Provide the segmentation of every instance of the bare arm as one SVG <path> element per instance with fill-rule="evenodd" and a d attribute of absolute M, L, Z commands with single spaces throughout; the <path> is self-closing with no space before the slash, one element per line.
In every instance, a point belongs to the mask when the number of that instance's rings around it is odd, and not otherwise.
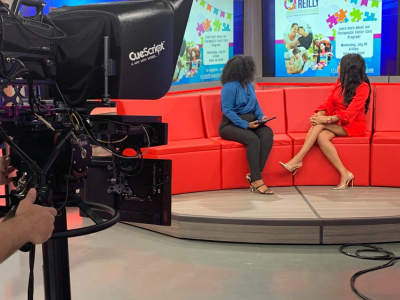
<path fill-rule="evenodd" d="M 290 74 L 298 74 L 301 72 L 295 69 L 293 70 L 287 70 L 287 73 Z"/>
<path fill-rule="evenodd" d="M 4 261 L 23 245 L 28 242 L 32 242 L 34 244 L 40 244 L 45 242 L 50 238 L 54 228 L 54 219 L 57 213 L 56 209 L 49 207 L 44 207 L 34 204 L 36 197 L 36 189 L 31 189 L 25 199 L 21 201 L 16 212 L 16 216 L 14 218 L 0 222 L 0 264 Z"/>
<path fill-rule="evenodd" d="M 19 218 L 14 218 L 9 220 L 1 222 L 0 225 L 0 264 L 4 261 L 9 257 L 23 245 L 28 242 L 27 235 L 26 233 L 30 230 L 26 225 L 25 221 Z"/>

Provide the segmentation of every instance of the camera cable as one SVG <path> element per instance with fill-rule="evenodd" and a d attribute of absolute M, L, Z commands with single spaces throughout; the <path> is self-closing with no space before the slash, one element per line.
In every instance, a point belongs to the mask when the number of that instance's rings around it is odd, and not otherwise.
<path fill-rule="evenodd" d="M 398 257 L 392 252 L 376 246 L 365 244 L 345 244 L 340 247 L 339 251 L 347 256 L 355 258 L 367 260 L 384 261 L 388 261 L 387 263 L 371 268 L 362 270 L 356 273 L 352 276 L 350 281 L 351 287 L 354 293 L 358 295 L 361 299 L 368 300 L 373 300 L 359 292 L 355 285 L 356 280 L 362 275 L 374 271 L 379 270 L 393 266 L 400 257 Z M 349 247 L 354 247 L 352 246 L 356 246 L 365 247 L 362 249 L 357 249 L 354 254 L 344 250 Z M 364 255 L 361 253 L 375 253 L 380 255 L 374 256 L 370 256 Z"/>

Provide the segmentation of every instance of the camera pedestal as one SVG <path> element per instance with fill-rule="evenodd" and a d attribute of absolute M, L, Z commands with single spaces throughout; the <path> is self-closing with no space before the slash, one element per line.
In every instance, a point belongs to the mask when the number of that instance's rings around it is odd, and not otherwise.
<path fill-rule="evenodd" d="M 67 223 L 66 208 L 62 209 L 60 214 L 55 218 L 53 236 L 42 246 L 43 252 L 43 269 L 45 300 L 71 300 L 71 294 L 69 261 L 68 238 L 86 235 L 104 230 L 112 226 L 118 222 L 120 218 L 119 212 L 108 206 L 96 203 L 84 202 L 79 195 L 73 195 L 67 203 L 66 207 L 78 207 L 90 218 L 97 224 L 91 226 L 72 230 L 67 230 Z M 94 210 L 101 211 L 111 216 L 105 221 L 98 216 Z"/>
<path fill-rule="evenodd" d="M 71 299 L 70 275 L 69 266 L 69 261 L 68 238 L 61 238 L 57 239 L 51 239 L 42 245 L 43 255 L 43 268 L 44 284 L 45 300 L 67 300 Z M 56 216 L 54 224 L 54 229 L 56 232 L 61 231 L 67 231 L 67 226 L 66 211 L 64 207 L 60 216 Z"/>

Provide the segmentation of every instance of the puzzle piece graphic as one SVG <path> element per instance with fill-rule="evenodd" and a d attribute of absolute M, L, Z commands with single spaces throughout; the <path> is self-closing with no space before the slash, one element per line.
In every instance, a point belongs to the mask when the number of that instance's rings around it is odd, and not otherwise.
<path fill-rule="evenodd" d="M 337 22 L 340 23 L 346 23 L 347 17 L 346 12 L 347 14 L 347 9 L 345 12 L 343 9 L 339 9 L 341 10 L 337 13 L 335 13 L 335 17 L 337 18 Z"/>
<path fill-rule="evenodd" d="M 365 12 L 363 21 L 377 21 L 377 19 L 375 17 L 375 13 L 373 13 Z"/>
<path fill-rule="evenodd" d="M 211 19 L 210 21 L 207 17 L 206 21 L 202 22 L 203 28 L 204 26 L 204 31 L 209 31 L 209 30 L 211 26 Z"/>
<path fill-rule="evenodd" d="M 353 22 L 357 22 L 361 20 L 362 18 L 363 13 L 358 9 L 353 8 L 353 10 L 354 11 L 350 12 L 350 16 L 352 17 L 351 21 Z"/>
<path fill-rule="evenodd" d="M 204 42 L 204 41 L 203 37 L 200 37 L 201 41 L 202 46 Z"/>
<path fill-rule="evenodd" d="M 332 29 L 332 35 L 334 38 L 335 41 L 336 39 L 336 29 Z"/>
<path fill-rule="evenodd" d="M 350 3 L 350 4 L 354 3 L 352 4 L 357 4 L 358 0 L 351 0 Z"/>
<path fill-rule="evenodd" d="M 197 25 L 196 29 L 198 32 L 198 36 L 201 36 L 204 32 L 204 27 L 203 25 L 198 23 L 198 27 Z"/>
<path fill-rule="evenodd" d="M 362 0 L 361 3 L 360 7 L 361 6 L 363 6 L 363 4 L 366 8 L 368 4 L 368 0 Z"/>
<path fill-rule="evenodd" d="M 220 31 L 221 29 L 222 24 L 219 20 L 215 19 L 214 23 L 213 21 L 214 31 Z"/>
<path fill-rule="evenodd" d="M 223 27 L 222 31 L 230 31 L 229 24 L 227 24 L 223 23 Z"/>
<path fill-rule="evenodd" d="M 334 16 L 330 16 L 332 15 L 328 14 L 329 17 L 328 18 L 326 21 L 329 25 L 329 28 L 331 28 L 338 23 L 337 18 Z"/>

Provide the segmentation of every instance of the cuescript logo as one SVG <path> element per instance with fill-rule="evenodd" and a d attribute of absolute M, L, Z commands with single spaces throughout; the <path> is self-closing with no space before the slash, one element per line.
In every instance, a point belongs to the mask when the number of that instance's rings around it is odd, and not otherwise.
<path fill-rule="evenodd" d="M 292 10 L 296 9 L 296 0 L 286 0 L 284 1 L 284 5 L 286 9 L 287 10 Z"/>
<path fill-rule="evenodd" d="M 152 45 L 154 46 L 150 48 L 146 47 L 142 49 L 144 50 L 137 52 L 131 52 L 129 55 L 129 59 L 132 61 L 134 61 L 146 58 L 147 57 L 156 53 L 157 55 L 158 56 L 161 51 L 165 50 L 164 45 L 165 41 L 164 41 L 158 45 Z"/>

